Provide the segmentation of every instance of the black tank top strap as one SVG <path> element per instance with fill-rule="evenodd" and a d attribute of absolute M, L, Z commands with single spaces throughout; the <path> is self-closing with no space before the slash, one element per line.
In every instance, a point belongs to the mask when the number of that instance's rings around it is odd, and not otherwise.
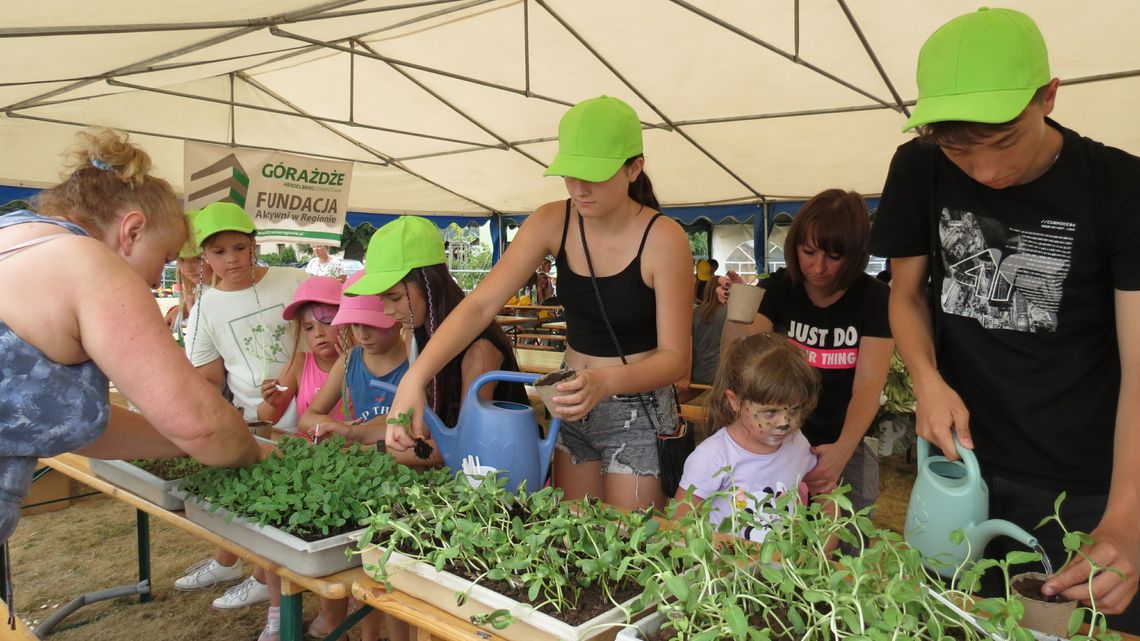
<path fill-rule="evenodd" d="M 640 257 L 647 241 L 648 236 L 652 227 L 657 219 L 663 216 L 663 214 L 659 212 L 652 217 L 646 227 L 637 252 L 637 257 Z"/>
<path fill-rule="evenodd" d="M 571 209 L 571 198 L 566 200 L 564 225 L 559 248 L 559 254 L 565 251 L 565 242 L 569 226 Z"/>

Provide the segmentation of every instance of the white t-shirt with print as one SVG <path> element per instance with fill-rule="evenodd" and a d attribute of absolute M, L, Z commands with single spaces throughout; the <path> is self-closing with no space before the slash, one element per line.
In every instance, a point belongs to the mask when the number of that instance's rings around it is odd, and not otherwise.
<path fill-rule="evenodd" d="M 811 453 L 811 445 L 799 430 L 782 443 L 780 448 L 772 454 L 756 454 L 744 449 L 730 436 L 728 429 L 722 428 L 700 444 L 686 460 L 679 487 L 684 491 L 693 486 L 695 498 L 705 499 L 716 492 L 731 490 L 734 501 L 716 497 L 709 520 L 715 525 L 732 516 L 734 509 L 741 509 L 755 513 L 758 507 L 756 503 L 771 503 L 778 496 L 788 491 L 796 492 L 805 499 L 806 486 L 802 486 L 802 478 L 816 465 L 816 456 Z M 761 542 L 769 529 L 746 528 L 739 536 Z M 725 467 L 730 468 L 727 473 L 721 471 Z"/>
<path fill-rule="evenodd" d="M 227 383 L 234 395 L 235 404 L 242 409 L 247 420 L 256 420 L 256 407 L 261 401 L 260 385 L 264 379 L 277 377 L 293 355 L 294 343 L 289 334 L 289 322 L 282 318 L 284 307 L 291 303 L 296 289 L 309 275 L 296 268 L 270 267 L 264 277 L 255 286 L 239 291 L 222 291 L 212 288 L 205 290 L 191 313 L 184 340 L 187 355 L 194 367 L 205 365 L 221 357 L 224 362 Z"/>
<path fill-rule="evenodd" d="M 321 263 L 319 257 L 314 256 L 307 264 L 305 270 L 309 275 L 316 276 L 327 276 L 337 278 L 346 276 L 346 272 L 340 258 L 336 256 L 330 256 L 328 263 Z"/>

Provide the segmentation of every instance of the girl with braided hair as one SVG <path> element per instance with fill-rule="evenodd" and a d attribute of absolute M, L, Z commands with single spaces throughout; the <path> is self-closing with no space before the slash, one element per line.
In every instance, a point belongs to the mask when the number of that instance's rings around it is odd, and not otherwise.
<path fill-rule="evenodd" d="M 453 279 L 447 266 L 442 237 L 433 223 L 421 217 L 404 216 L 378 229 L 370 241 L 366 259 L 366 270 L 360 280 L 345 290 L 350 295 L 379 294 L 384 301 L 386 312 L 410 332 L 409 349 L 412 354 L 426 347 L 445 319 L 464 299 L 464 293 Z M 493 319 L 424 384 L 427 404 L 446 424 L 455 425 L 465 391 L 478 376 L 492 370 L 518 371 L 510 340 Z M 529 403 L 522 384 L 500 383 L 486 385 L 479 393 L 483 398 Z M 406 450 L 390 441 L 387 445 L 390 452 Z"/>

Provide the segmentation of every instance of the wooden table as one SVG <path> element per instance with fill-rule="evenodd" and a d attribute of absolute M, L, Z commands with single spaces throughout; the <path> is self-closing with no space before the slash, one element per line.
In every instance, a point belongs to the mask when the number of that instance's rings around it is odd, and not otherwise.
<path fill-rule="evenodd" d="M 88 458 L 77 454 L 64 454 L 41 461 L 52 468 L 80 482 L 113 498 L 136 508 L 139 552 L 139 576 L 140 598 L 144 601 L 150 600 L 150 565 L 149 516 L 152 515 L 198 538 L 229 551 L 245 560 L 261 567 L 281 577 L 281 641 L 300 641 L 304 638 L 301 593 L 308 591 L 329 599 L 342 599 L 350 596 L 352 583 L 366 576 L 361 568 L 354 568 L 324 577 L 306 577 L 297 574 L 285 567 L 236 544 L 186 519 L 183 513 L 169 511 L 96 476 L 91 472 Z M 365 612 L 345 624 L 354 624 Z"/>
<path fill-rule="evenodd" d="M 501 326 L 517 326 L 532 322 L 537 322 L 538 319 L 534 317 L 525 316 L 495 315 L 495 323 Z"/>
<path fill-rule="evenodd" d="M 368 577 L 353 582 L 352 592 L 357 601 L 414 626 L 417 632 L 416 641 L 431 641 L 437 639 L 449 641 L 502 641 L 502 637 L 427 603 L 398 591 L 388 593 L 383 586 Z"/>
<path fill-rule="evenodd" d="M 564 356 L 562 352 L 531 349 L 516 347 L 514 352 L 520 371 L 534 373 L 544 374 L 560 370 Z"/>

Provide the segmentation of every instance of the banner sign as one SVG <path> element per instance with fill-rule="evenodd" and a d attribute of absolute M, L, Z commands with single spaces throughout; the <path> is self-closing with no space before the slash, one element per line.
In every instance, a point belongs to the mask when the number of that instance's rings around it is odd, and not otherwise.
<path fill-rule="evenodd" d="M 184 176 L 187 209 L 200 209 L 213 202 L 228 201 L 242 206 L 258 228 L 258 241 L 339 245 L 345 220 L 353 165 L 349 162 L 320 159 L 286 153 L 238 148 L 187 141 L 185 145 Z"/>

